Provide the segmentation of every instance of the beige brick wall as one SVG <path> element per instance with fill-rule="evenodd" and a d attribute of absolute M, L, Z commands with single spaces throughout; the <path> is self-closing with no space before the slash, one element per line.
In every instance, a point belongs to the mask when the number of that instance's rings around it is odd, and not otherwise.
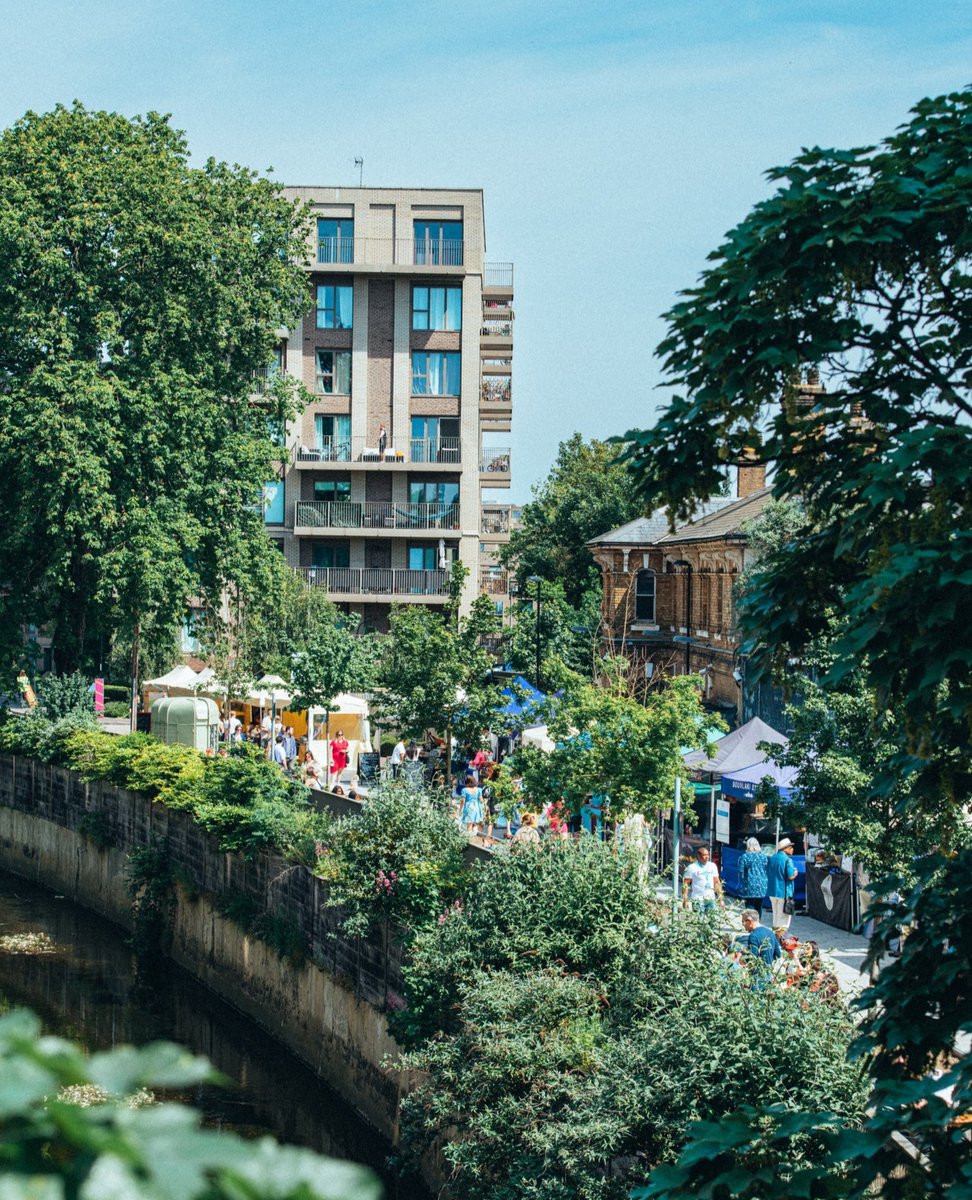
<path fill-rule="evenodd" d="M 378 445 L 379 429 L 383 423 L 387 432 L 392 429 L 392 374 L 395 309 L 395 283 L 393 279 L 378 278 L 369 280 L 368 293 L 368 398 L 365 437 L 367 446 Z"/>

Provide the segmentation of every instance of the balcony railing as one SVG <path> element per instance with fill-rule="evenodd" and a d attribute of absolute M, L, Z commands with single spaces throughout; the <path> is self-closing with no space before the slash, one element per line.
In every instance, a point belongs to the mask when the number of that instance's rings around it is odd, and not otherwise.
<path fill-rule="evenodd" d="M 328 529 L 442 529 L 455 530 L 459 528 L 459 508 L 457 504 L 434 503 L 412 503 L 331 501 L 297 502 L 295 523 L 297 527 Z"/>
<path fill-rule="evenodd" d="M 481 515 L 481 533 L 486 534 L 504 534 L 510 532 L 510 520 L 508 511 L 492 511 L 484 509 Z"/>
<path fill-rule="evenodd" d="M 506 596 L 509 590 L 509 573 L 502 570 L 488 568 L 480 571 L 480 594 Z"/>
<path fill-rule="evenodd" d="M 513 288 L 513 263 L 486 263 L 484 269 L 483 285 L 487 288 Z"/>
<path fill-rule="evenodd" d="M 375 238 L 345 237 L 320 237 L 317 242 L 316 264 L 335 265 L 397 265 L 463 268 L 467 246 L 463 240 L 449 239 Z"/>
<path fill-rule="evenodd" d="M 505 320 L 484 319 L 481 329 L 481 336 L 489 338 L 513 338 L 513 325 L 511 321 Z"/>
<path fill-rule="evenodd" d="M 299 570 L 310 586 L 325 588 L 331 594 L 394 596 L 449 596 L 449 572 L 442 570 L 417 570 L 382 568 L 346 568 L 304 567 Z"/>
<path fill-rule="evenodd" d="M 496 376 L 483 376 L 482 380 L 481 397 L 483 402 L 506 405 L 511 403 L 511 382 L 508 377 Z"/>
<path fill-rule="evenodd" d="M 252 391 L 258 393 L 265 393 L 283 374 L 282 368 L 275 363 L 270 365 L 254 369 L 252 373 L 253 386 Z"/>
<path fill-rule="evenodd" d="M 294 449 L 291 456 L 294 463 L 307 465 L 334 463 L 399 463 L 461 465 L 460 439 L 456 437 L 407 439 L 403 447 L 386 446 L 383 453 L 377 445 L 367 445 L 364 438 L 344 439 L 324 438 L 318 446 L 297 445 Z"/>
<path fill-rule="evenodd" d="M 510 474 L 510 448 L 485 448 L 481 450 L 480 463 L 480 473 Z"/>

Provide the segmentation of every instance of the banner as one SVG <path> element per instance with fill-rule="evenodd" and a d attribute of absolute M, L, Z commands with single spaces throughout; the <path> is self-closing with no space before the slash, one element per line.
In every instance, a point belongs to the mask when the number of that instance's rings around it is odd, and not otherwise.
<path fill-rule="evenodd" d="M 727 845 L 730 841 L 730 805 L 728 799 L 719 796 L 716 801 L 716 841 Z"/>
<path fill-rule="evenodd" d="M 853 926 L 853 877 L 849 874 L 812 867 L 807 867 L 806 874 L 807 908 L 809 916 L 832 926 L 849 931 Z"/>
<path fill-rule="evenodd" d="M 103 677 L 96 677 L 94 681 L 94 706 L 95 712 L 100 714 L 104 712 L 104 681 Z"/>

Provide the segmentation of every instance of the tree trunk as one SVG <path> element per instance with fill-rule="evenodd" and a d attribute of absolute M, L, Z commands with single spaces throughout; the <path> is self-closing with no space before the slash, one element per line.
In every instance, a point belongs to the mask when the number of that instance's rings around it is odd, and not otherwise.
<path fill-rule="evenodd" d="M 452 773 L 451 769 L 452 759 L 452 726 L 451 721 L 447 724 L 446 751 L 446 778 L 447 790 L 452 791 Z"/>

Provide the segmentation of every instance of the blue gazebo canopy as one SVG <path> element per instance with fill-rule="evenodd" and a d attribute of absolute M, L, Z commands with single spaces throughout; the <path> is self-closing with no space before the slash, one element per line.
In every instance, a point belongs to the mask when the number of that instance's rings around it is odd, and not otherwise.
<path fill-rule="evenodd" d="M 542 703 L 546 700 L 546 696 L 521 676 L 517 676 L 510 687 L 505 688 L 501 694 L 509 701 L 498 710 L 499 714 L 507 716 L 522 724 L 529 723 L 529 718 L 535 716 L 539 719 L 543 714 L 537 711 Z M 528 718 L 524 722 L 521 718 Z"/>
<path fill-rule="evenodd" d="M 791 800 L 796 794 L 795 780 L 798 768 L 791 766 L 780 766 L 768 759 L 722 775 L 721 780 L 722 794 L 744 799 L 753 799 L 760 781 L 768 777 L 775 784 L 782 800 Z"/>

